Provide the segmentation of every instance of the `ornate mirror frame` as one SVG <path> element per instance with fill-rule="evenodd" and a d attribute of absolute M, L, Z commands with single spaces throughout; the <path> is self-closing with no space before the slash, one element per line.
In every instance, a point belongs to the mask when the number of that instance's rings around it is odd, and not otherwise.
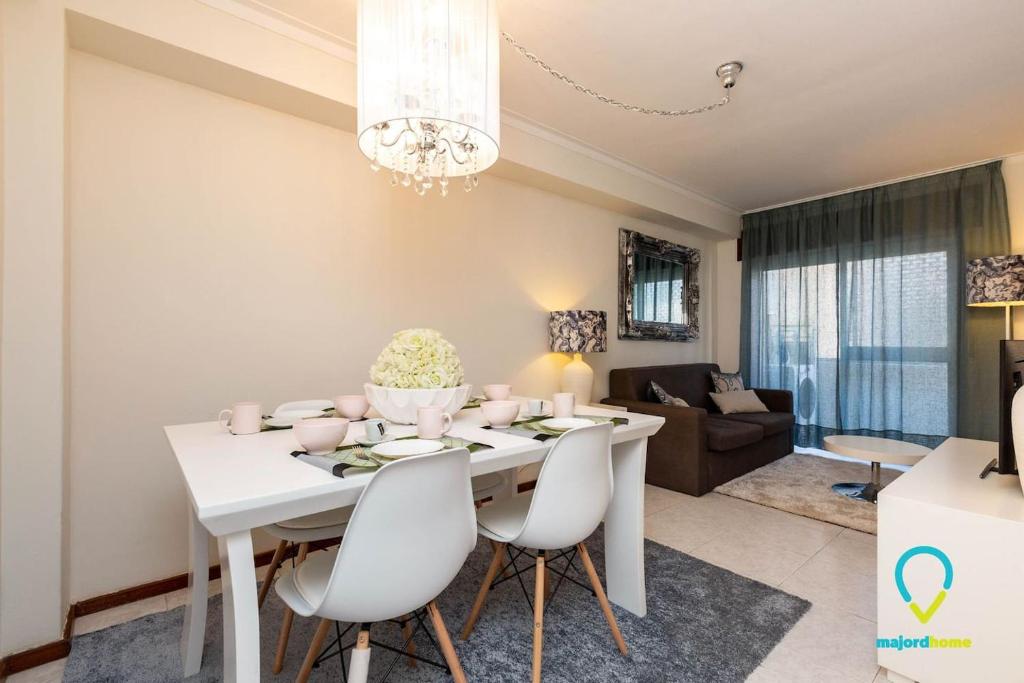
<path fill-rule="evenodd" d="M 619 298 L 618 338 L 623 339 L 662 340 L 687 342 L 699 339 L 699 267 L 701 255 L 699 250 L 652 237 L 620 227 L 619 234 Z M 634 265 L 637 255 L 646 255 L 681 264 L 684 268 L 684 291 L 683 302 L 687 322 L 683 324 L 634 320 L 634 307 L 633 294 L 636 276 Z"/>

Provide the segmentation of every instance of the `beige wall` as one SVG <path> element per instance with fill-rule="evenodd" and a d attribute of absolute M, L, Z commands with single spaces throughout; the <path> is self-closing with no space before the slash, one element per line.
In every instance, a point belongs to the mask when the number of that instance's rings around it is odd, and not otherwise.
<path fill-rule="evenodd" d="M 0 288 L 0 514 L 0 656 L 59 639 L 66 612 L 67 596 L 64 569 L 65 406 L 64 401 L 65 360 L 64 107 L 64 14 L 61 0 L 8 0 L 0 3 L 0 62 L 3 69 L 0 126 L 3 170 L 2 205 L 3 219 Z"/>
<path fill-rule="evenodd" d="M 716 244 L 717 255 L 715 280 L 713 288 L 715 325 L 714 350 L 714 359 L 727 373 L 739 370 L 739 344 L 741 280 L 742 263 L 736 260 L 737 240 L 726 240 Z"/>
<path fill-rule="evenodd" d="M 556 389 L 559 368 L 568 357 L 546 353 L 547 310 L 569 307 L 606 309 L 612 327 L 616 322 L 617 230 L 621 225 L 705 250 L 704 291 L 714 278 L 715 244 L 487 175 L 475 192 L 420 198 L 369 171 L 350 134 L 73 51 L 70 58 L 71 466 L 71 598 L 76 600 L 183 571 L 186 565 L 185 498 L 161 425 L 211 419 L 234 400 L 256 399 L 271 409 L 277 402 L 359 391 L 371 362 L 394 330 L 411 326 L 438 327 L 459 348 L 470 383 L 509 381 L 519 393 L 547 395 Z M 596 397 L 605 395 L 609 367 L 697 361 L 712 357 L 711 304 L 705 304 L 703 340 L 688 344 L 609 340 L 609 352 L 588 357 L 597 375 Z"/>
<path fill-rule="evenodd" d="M 1007 197 L 1011 234 L 1011 252 L 1017 254 L 1024 253 L 1024 154 L 1006 158 L 1003 163 L 1002 170 L 1007 192 Z M 1014 339 L 1024 339 L 1024 315 L 1018 308 L 1014 313 Z"/>

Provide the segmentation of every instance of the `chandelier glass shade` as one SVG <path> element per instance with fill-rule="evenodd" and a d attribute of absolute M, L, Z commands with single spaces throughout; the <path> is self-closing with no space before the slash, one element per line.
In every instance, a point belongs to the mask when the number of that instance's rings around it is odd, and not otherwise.
<path fill-rule="evenodd" d="M 392 185 L 412 186 L 421 195 L 436 186 L 443 196 L 448 194 L 450 179 L 461 178 L 464 189 L 470 190 L 477 185 L 477 174 L 492 165 L 499 156 L 499 38 L 496 0 L 360 0 L 358 20 L 358 144 L 374 170 L 389 169 Z"/>

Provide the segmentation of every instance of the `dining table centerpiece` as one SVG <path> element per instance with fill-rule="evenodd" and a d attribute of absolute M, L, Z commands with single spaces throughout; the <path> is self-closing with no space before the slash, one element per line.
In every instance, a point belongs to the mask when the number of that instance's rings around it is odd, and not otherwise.
<path fill-rule="evenodd" d="M 371 382 L 364 385 L 367 401 L 387 420 L 401 424 L 417 424 L 417 409 L 424 407 L 439 407 L 452 415 L 467 403 L 472 389 L 471 385 L 463 384 L 464 372 L 456 348 L 436 330 L 425 328 L 413 328 L 396 332 L 370 369 Z"/>

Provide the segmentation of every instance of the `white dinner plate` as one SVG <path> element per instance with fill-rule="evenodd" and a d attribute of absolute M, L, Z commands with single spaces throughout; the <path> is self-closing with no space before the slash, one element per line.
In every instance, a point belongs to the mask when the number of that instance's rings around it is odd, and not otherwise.
<path fill-rule="evenodd" d="M 281 416 L 282 414 L 297 411 L 325 411 L 334 408 L 333 400 L 320 399 L 318 400 L 305 400 L 288 402 L 278 405 L 274 412 L 274 416 Z"/>
<path fill-rule="evenodd" d="M 389 442 L 397 438 L 393 435 L 385 435 L 383 438 L 376 441 L 371 441 L 362 437 L 358 437 L 354 440 L 359 444 L 366 447 L 372 447 L 378 445 L 382 443 Z"/>
<path fill-rule="evenodd" d="M 290 427 L 299 421 L 308 418 L 320 418 L 324 417 L 324 411 L 285 411 L 287 412 L 272 416 L 263 421 L 267 427 Z"/>
<path fill-rule="evenodd" d="M 595 424 L 593 421 L 587 419 L 574 417 L 572 418 L 551 418 L 540 421 L 539 424 L 547 429 L 555 431 L 566 431 L 581 427 L 589 426 Z"/>
<path fill-rule="evenodd" d="M 371 453 L 383 457 L 395 459 L 436 452 L 444 449 L 444 445 L 441 441 L 418 439 L 397 439 L 392 441 L 379 444 L 371 449 Z"/>

